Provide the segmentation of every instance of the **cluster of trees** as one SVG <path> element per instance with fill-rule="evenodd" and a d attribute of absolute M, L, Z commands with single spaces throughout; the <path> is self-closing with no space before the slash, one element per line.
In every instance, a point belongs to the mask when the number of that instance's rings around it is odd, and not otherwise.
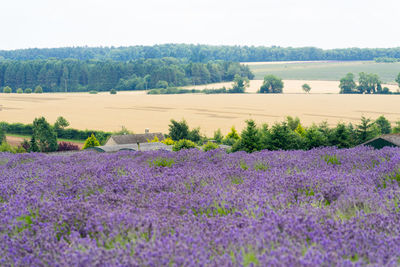
<path fill-rule="evenodd" d="M 214 132 L 213 140 L 218 144 L 222 144 L 232 146 L 232 151 L 241 151 L 252 152 L 266 149 L 271 150 L 308 150 L 316 147 L 329 146 L 335 146 L 339 148 L 349 148 L 363 143 L 381 134 L 400 133 L 400 121 L 396 122 L 396 126 L 392 128 L 391 124 L 384 116 L 380 116 L 374 121 L 368 118 L 362 117 L 360 123 L 356 125 L 351 124 L 339 123 L 331 129 L 325 121 L 319 125 L 315 124 L 309 127 L 303 127 L 298 117 L 295 118 L 288 116 L 285 121 L 273 124 L 271 128 L 265 123 L 259 128 L 253 120 L 246 121 L 247 127 L 239 134 L 233 126 L 230 131 L 226 136 L 222 135 L 220 128 Z M 189 140 L 199 145 L 206 144 L 206 147 L 218 147 L 207 143 L 210 139 L 200 134 L 200 129 L 196 128 L 190 131 L 185 119 L 180 122 L 171 119 L 168 136 L 174 141 L 185 140 Z"/>
<path fill-rule="evenodd" d="M 185 148 L 191 148 L 197 145 L 204 145 L 205 150 L 215 149 L 220 144 L 232 146 L 232 152 L 241 151 L 252 152 L 266 149 L 271 150 L 305 150 L 325 146 L 335 146 L 339 148 L 349 148 L 363 143 L 381 134 L 400 133 L 400 121 L 396 122 L 395 128 L 383 115 L 374 120 L 363 117 L 358 125 L 339 123 L 331 129 L 326 122 L 315 124 L 309 127 L 303 127 L 298 117 L 294 118 L 289 116 L 282 122 L 276 123 L 270 127 L 265 123 L 259 128 L 253 120 L 246 121 L 247 126 L 239 135 L 234 126 L 226 136 L 222 134 L 220 129 L 214 132 L 213 143 L 205 136 L 200 133 L 200 127 L 190 129 L 185 120 L 177 121 L 172 119 L 164 143 L 170 145 L 174 145 L 173 150 L 179 150 Z M 57 143 L 58 133 L 63 132 L 69 124 L 67 120 L 62 117 L 58 118 L 54 125 L 50 125 L 43 117 L 35 119 L 32 125 L 19 125 L 21 132 L 25 134 L 30 133 L 31 137 L 30 141 L 24 141 L 21 148 L 13 150 L 5 143 L 5 123 L 0 124 L 0 151 L 28 152 L 46 152 L 72 150 L 79 150 L 71 143 Z M 86 141 L 84 147 L 85 148 L 101 145 L 93 132 L 85 137 Z M 132 133 L 123 127 L 117 134 L 129 134 Z M 101 132 L 97 132 L 98 137 L 103 138 Z M 149 141 L 158 143 L 158 139 Z"/>
<path fill-rule="evenodd" d="M 349 148 L 363 143 L 373 138 L 382 134 L 396 133 L 400 133 L 400 121 L 396 123 L 397 126 L 392 129 L 390 122 L 383 116 L 381 116 L 374 121 L 368 118 L 362 117 L 360 123 L 356 125 L 350 124 L 339 123 L 333 128 L 329 128 L 326 122 L 322 123 L 318 125 L 314 124 L 306 128 L 301 125 L 299 118 L 287 117 L 286 121 L 280 123 L 276 123 L 271 127 L 265 124 L 259 128 L 253 120 L 246 121 L 247 127 L 241 133 L 240 138 L 233 144 L 232 151 L 238 151 L 242 150 L 247 152 L 251 152 L 265 149 L 272 150 L 297 150 L 299 149 L 306 150 L 318 147 L 329 146 L 335 146 L 339 148 Z"/>
<path fill-rule="evenodd" d="M 377 74 L 361 72 L 359 73 L 358 84 L 355 82 L 353 73 L 349 73 L 344 77 L 340 80 L 339 88 L 341 94 L 352 94 L 356 93 L 361 94 L 390 94 L 389 88 L 385 87 L 382 88 L 382 82 Z M 396 81 L 400 88 L 400 72 L 396 79 Z"/>
<path fill-rule="evenodd" d="M 39 86 L 46 92 L 70 92 L 95 90 L 108 91 L 112 89 L 121 90 L 141 90 L 153 88 L 163 88 L 177 86 L 213 83 L 233 80 L 236 75 L 250 79 L 254 77 L 248 66 L 240 65 L 239 63 L 220 61 L 212 61 L 205 63 L 190 62 L 173 58 L 162 58 L 160 59 L 151 59 L 122 62 L 108 60 L 107 61 L 68 59 L 59 60 L 55 59 L 22 61 L 0 61 L 0 88 L 8 88 L 15 92 L 20 89 L 33 88 Z"/>
<path fill-rule="evenodd" d="M 100 142 L 104 143 L 112 133 L 108 132 L 91 130 L 79 130 L 71 128 L 66 128 L 69 126 L 69 122 L 63 117 L 59 116 L 56 121 L 51 127 L 54 131 L 58 139 L 59 138 L 73 140 L 79 140 L 83 141 L 87 139 L 91 134 L 95 134 Z M 11 134 L 24 135 L 29 136 L 33 136 L 35 131 L 35 123 L 30 124 L 14 123 L 0 122 L 0 128 L 3 132 Z"/>
<path fill-rule="evenodd" d="M 185 59 L 195 62 L 207 62 L 211 60 L 221 60 L 241 62 L 280 61 L 323 60 L 373 60 L 376 58 L 389 58 L 400 59 L 400 48 L 360 48 L 330 49 L 326 50 L 313 47 L 303 47 L 299 48 L 272 46 L 271 47 L 259 46 L 221 46 L 205 45 L 183 44 L 161 44 L 163 45 L 145 46 L 115 47 L 73 47 L 42 49 L 23 49 L 11 51 L 0 51 L 0 59 L 23 60 L 50 59 L 50 58 L 65 59 L 69 58 L 83 60 L 110 60 L 126 62 L 126 61 L 140 59 L 149 59 L 171 57 Z"/>
<path fill-rule="evenodd" d="M 258 92 L 261 93 L 282 93 L 284 85 L 282 79 L 273 75 L 266 75 L 264 78 L 264 79 L 263 83 Z"/>

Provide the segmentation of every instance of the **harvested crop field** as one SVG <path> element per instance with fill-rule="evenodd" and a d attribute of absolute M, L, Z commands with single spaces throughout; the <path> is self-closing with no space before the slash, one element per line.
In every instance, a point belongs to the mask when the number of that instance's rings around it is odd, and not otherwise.
<path fill-rule="evenodd" d="M 362 115 L 373 118 L 384 115 L 392 122 L 400 120 L 400 95 L 350 95 L 328 94 L 272 94 L 268 95 L 252 94 L 230 94 L 210 95 L 196 94 L 174 95 L 147 95 L 143 92 L 118 92 L 117 96 L 106 93 L 93 94 L 83 93 L 37 94 L 27 95 L 9 94 L 11 95 L 0 94 L 0 100 L 1 106 L 0 121 L 31 123 L 35 117 L 44 116 L 53 124 L 58 116 L 64 116 L 70 123 L 70 127 L 81 129 L 94 129 L 110 131 L 119 130 L 122 125 L 137 133 L 143 132 L 145 128 L 155 131 L 168 132 L 168 126 L 170 119 L 186 119 L 191 127 L 200 126 L 202 134 L 212 135 L 213 131 L 220 128 L 225 135 L 233 124 L 240 130 L 245 126 L 244 120 L 252 118 L 259 123 L 272 123 L 283 120 L 287 115 L 300 117 L 304 125 L 326 121 L 331 124 L 335 124 L 340 121 L 358 123 Z"/>
<path fill-rule="evenodd" d="M 26 138 L 15 136 L 6 136 L 6 141 L 12 146 L 17 146 L 21 144 L 24 140 L 28 140 L 28 138 Z M 73 142 L 70 141 L 68 142 L 78 146 L 81 150 L 82 149 L 84 144 L 83 143 Z M 60 141 L 59 142 L 60 144 Z"/>

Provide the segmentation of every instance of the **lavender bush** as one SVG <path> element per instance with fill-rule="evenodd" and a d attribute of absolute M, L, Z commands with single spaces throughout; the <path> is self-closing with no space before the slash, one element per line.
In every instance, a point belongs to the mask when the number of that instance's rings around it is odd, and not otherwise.
<path fill-rule="evenodd" d="M 177 152 L 121 152 L 114 154 L 83 152 L 72 155 L 20 154 L 0 153 L 0 266 L 244 266 L 362 266 L 398 266 L 400 261 L 400 150 L 393 148 L 377 150 L 361 147 L 347 150 L 328 148 L 306 151 L 265 151 L 249 154 L 242 152 L 227 154 L 221 150 L 202 152 L 196 149 Z"/>

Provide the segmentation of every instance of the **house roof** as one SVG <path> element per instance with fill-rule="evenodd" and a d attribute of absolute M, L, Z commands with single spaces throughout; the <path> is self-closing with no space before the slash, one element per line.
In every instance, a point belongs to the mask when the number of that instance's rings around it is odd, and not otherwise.
<path fill-rule="evenodd" d="M 162 141 L 163 139 L 164 141 L 164 137 L 162 133 L 148 133 L 144 134 L 138 134 L 118 135 L 114 135 L 109 138 L 113 139 L 116 144 L 129 144 L 146 143 L 150 140 L 153 140 L 157 135 L 158 140 Z"/>
<path fill-rule="evenodd" d="M 95 150 L 99 152 L 115 152 L 123 150 L 142 151 L 149 151 L 162 149 L 172 151 L 172 146 L 169 146 L 162 143 L 156 142 L 152 142 L 154 143 L 143 143 L 138 146 L 137 144 L 114 145 L 110 145 L 100 146 L 88 148 L 86 149 L 90 149 Z"/>
<path fill-rule="evenodd" d="M 382 139 L 395 145 L 400 147 L 400 134 L 385 134 L 387 135 L 382 135 L 373 139 L 370 140 L 362 144 L 363 145 L 367 145 L 374 141 L 379 140 L 377 139 Z"/>

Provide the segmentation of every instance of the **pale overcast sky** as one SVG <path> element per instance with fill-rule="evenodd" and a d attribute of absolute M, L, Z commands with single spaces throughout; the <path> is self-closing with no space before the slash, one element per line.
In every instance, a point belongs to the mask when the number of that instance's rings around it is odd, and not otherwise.
<path fill-rule="evenodd" d="M 137 0 L 0 0 L 0 49 L 13 49 L 39 47 L 88 46 L 114 46 L 149 45 L 167 43 L 178 43 L 242 45 L 260 45 L 269 46 L 273 45 L 298 47 L 305 46 L 314 46 L 322 48 L 368 47 L 400 47 L 399 23 L 400 0 L 249 0 L 245 1 L 231 0 Z"/>

